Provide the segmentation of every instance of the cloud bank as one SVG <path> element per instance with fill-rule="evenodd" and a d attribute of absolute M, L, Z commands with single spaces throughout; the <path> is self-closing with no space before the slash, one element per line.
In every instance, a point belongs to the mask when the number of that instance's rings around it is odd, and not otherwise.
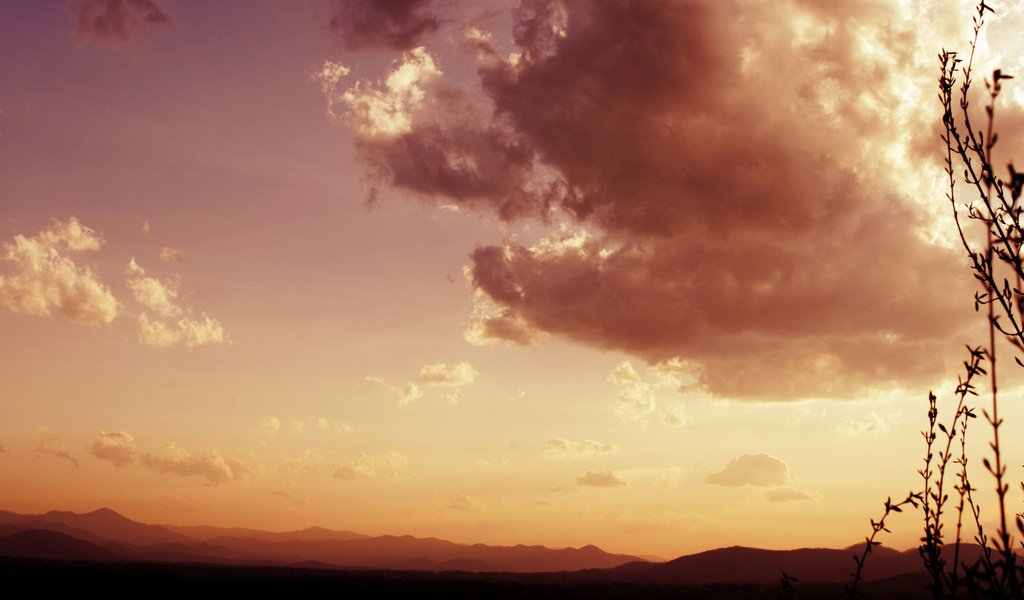
<path fill-rule="evenodd" d="M 896 19 L 886 2 L 867 2 L 828 12 L 806 1 L 657 2 L 525 0 L 513 12 L 514 53 L 502 54 L 482 31 L 469 30 L 466 41 L 478 60 L 478 85 L 450 82 L 437 58 L 416 47 L 394 66 L 384 87 L 360 81 L 344 91 L 359 153 L 375 180 L 430 203 L 465 207 L 515 223 L 567 219 L 574 226 L 530 246 L 513 238 L 472 251 L 469 275 L 483 307 L 470 320 L 467 339 L 531 344 L 549 333 L 596 348 L 624 351 L 653 364 L 679 359 L 699 366 L 701 387 L 716 396 L 783 400 L 813 397 L 848 397 L 869 388 L 926 385 L 944 372 L 970 319 L 970 283 L 961 271 L 961 256 L 922 238 L 933 222 L 910 197 L 905 175 L 931 166 L 934 127 L 919 106 L 934 94 L 917 95 L 921 21 L 931 17 L 927 6 L 906 9 L 907 19 Z M 642 414 L 647 401 L 639 396 L 629 401 Z"/>

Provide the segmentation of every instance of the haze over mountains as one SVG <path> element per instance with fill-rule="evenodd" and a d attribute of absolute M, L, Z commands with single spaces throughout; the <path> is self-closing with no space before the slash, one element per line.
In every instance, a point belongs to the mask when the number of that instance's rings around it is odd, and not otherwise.
<path fill-rule="evenodd" d="M 678 584 L 732 583 L 751 584 L 776 582 L 783 571 L 804 581 L 847 582 L 854 567 L 852 556 L 860 548 L 828 549 L 767 550 L 739 547 L 725 548 L 684 556 L 662 563 L 645 561 L 634 556 L 610 554 L 594 546 L 561 549 L 520 545 L 511 547 L 459 544 L 435 538 L 416 538 L 409 536 L 373 536 L 314 527 L 298 531 L 280 532 L 206 526 L 160 526 L 133 521 L 108 508 L 82 514 L 61 511 L 29 516 L 0 510 L 0 556 L 66 561 L 191 563 L 218 565 L 285 566 L 305 568 L 487 573 L 543 574 L 556 572 L 579 581 Z M 866 580 L 880 580 L 922 570 L 916 549 L 903 552 L 876 547 L 864 573 Z M 961 557 L 973 557 L 976 547 L 961 548 Z"/>

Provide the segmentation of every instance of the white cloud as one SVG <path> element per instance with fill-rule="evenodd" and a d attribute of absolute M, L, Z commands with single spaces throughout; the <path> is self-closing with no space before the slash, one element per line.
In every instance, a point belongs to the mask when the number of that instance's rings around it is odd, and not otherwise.
<path fill-rule="evenodd" d="M 613 454 L 619 452 L 619 447 L 613 444 L 603 443 L 590 439 L 576 442 L 557 437 L 546 440 L 543 451 L 543 456 L 550 459 L 573 458 L 589 458 L 603 454 Z"/>
<path fill-rule="evenodd" d="M 113 463 L 117 467 L 122 467 L 133 462 L 136 449 L 133 436 L 127 432 L 119 431 L 100 431 L 99 436 L 88 449 L 89 453 L 98 459 Z"/>
<path fill-rule="evenodd" d="M 97 250 L 103 243 L 103 239 L 93 230 L 82 225 L 72 216 L 67 222 L 55 222 L 50 228 L 31 237 L 16 235 L 12 241 L 4 245 L 3 261 L 8 265 L 7 273 L 0 275 L 0 303 L 15 312 L 32 315 L 47 316 L 55 309 L 74 321 L 90 324 L 103 324 L 111 322 L 118 313 L 119 305 L 107 286 L 100 282 L 88 267 L 80 267 L 65 254 Z"/>
<path fill-rule="evenodd" d="M 422 397 L 424 392 L 413 382 L 408 382 L 399 392 L 399 406 L 405 406 Z"/>
<path fill-rule="evenodd" d="M 144 312 L 138 317 L 140 343 L 155 347 L 167 347 L 182 343 L 190 349 L 213 344 L 220 344 L 228 342 L 227 334 L 219 322 L 204 313 L 197 317 L 193 317 L 191 307 L 183 308 L 176 303 L 178 296 L 177 285 L 147 275 L 145 270 L 132 258 L 129 263 L 128 271 L 132 276 L 125 284 L 131 289 L 137 302 L 154 314 L 150 316 Z"/>
<path fill-rule="evenodd" d="M 338 63 L 326 62 L 320 72 L 313 76 L 319 82 L 328 102 L 328 112 L 336 119 L 344 112 L 338 108 L 344 107 L 353 120 L 357 131 L 361 136 L 378 137 L 393 137 L 409 132 L 414 124 L 412 114 L 424 101 L 427 96 L 422 84 L 442 75 L 433 58 L 424 48 L 420 47 L 405 53 L 402 62 L 390 72 L 383 86 L 374 86 L 371 82 L 361 81 L 341 94 L 336 87 L 341 79 L 349 73 L 348 69 Z"/>
<path fill-rule="evenodd" d="M 243 479 L 250 474 L 251 470 L 247 464 L 241 461 L 232 459 L 226 460 L 216 451 L 200 455 L 194 455 L 172 442 L 165 444 L 163 455 L 159 456 L 148 454 L 143 455 L 140 460 L 141 464 L 160 473 L 184 476 L 197 476 L 204 477 L 212 484 Z"/>

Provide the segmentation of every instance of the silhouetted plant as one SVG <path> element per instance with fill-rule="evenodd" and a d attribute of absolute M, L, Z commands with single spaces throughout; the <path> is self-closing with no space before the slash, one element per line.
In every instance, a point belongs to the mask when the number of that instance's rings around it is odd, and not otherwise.
<path fill-rule="evenodd" d="M 925 442 L 922 491 L 909 494 L 906 500 L 895 505 L 887 499 L 882 521 L 871 521 L 872 530 L 863 554 L 854 557 L 857 567 L 846 593 L 855 596 L 865 562 L 879 532 L 885 531 L 884 518 L 908 503 L 923 510 L 924 530 L 919 551 L 934 599 L 959 596 L 1022 599 L 1024 572 L 1018 562 L 1012 535 L 1007 524 L 1007 471 L 1000 438 L 1003 421 L 999 414 L 999 380 L 997 374 L 997 340 L 1006 339 L 1015 351 L 1014 361 L 1024 368 L 1024 306 L 1021 213 L 1020 199 L 1024 185 L 1024 173 L 1018 173 L 1010 162 L 1006 180 L 997 174 L 992 152 L 999 138 L 994 129 L 995 107 L 1004 82 L 1013 78 L 996 68 L 990 80 L 984 80 L 986 92 L 984 131 L 972 122 L 970 97 L 974 62 L 979 36 L 993 8 L 983 0 L 975 6 L 969 56 L 965 62 L 954 52 L 943 50 L 940 54 L 939 98 L 943 111 L 943 140 L 946 146 L 945 169 L 948 179 L 947 194 L 960 241 L 980 290 L 974 296 L 975 311 L 986 313 L 988 344 L 967 349 L 969 354 L 954 394 L 957 404 L 948 424 L 940 421 L 936 395 L 929 393 L 928 428 L 921 432 Z M 992 405 L 981 411 L 992 432 L 990 454 L 981 463 L 994 480 L 997 503 L 997 528 L 994 536 L 987 536 L 968 470 L 967 437 L 969 421 L 977 416 L 968 401 L 978 395 L 974 380 L 987 374 Z M 949 497 L 945 478 L 953 467 L 956 471 L 956 522 L 951 561 L 945 557 L 943 523 Z M 978 559 L 969 565 L 961 553 L 965 527 L 975 526 L 974 540 L 980 548 Z M 973 201 L 958 205 L 957 186 L 960 169 Z M 965 229 L 965 221 L 976 221 L 982 226 L 977 239 Z M 1015 514 L 1017 530 L 1024 535 L 1024 514 Z"/>

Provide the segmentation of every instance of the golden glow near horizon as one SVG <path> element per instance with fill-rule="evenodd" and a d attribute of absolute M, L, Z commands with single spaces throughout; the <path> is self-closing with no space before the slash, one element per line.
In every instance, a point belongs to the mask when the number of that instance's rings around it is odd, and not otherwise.
<path fill-rule="evenodd" d="M 978 337 L 969 274 L 949 245 L 934 87 L 938 47 L 965 46 L 970 2 L 884 2 L 837 7 L 754 0 L 711 5 L 554 2 L 525 28 L 530 6 L 496 0 L 483 7 L 421 3 L 408 15 L 364 7 L 362 26 L 291 5 L 177 2 L 149 16 L 131 1 L 101 21 L 75 18 L 98 4 L 17 3 L 0 7 L 0 368 L 4 415 L 0 428 L 0 509 L 21 512 L 115 510 L 141 521 L 288 530 L 317 525 L 369 534 L 405 534 L 492 544 L 597 545 L 609 551 L 666 557 L 727 545 L 844 547 L 862 539 L 885 499 L 916 487 L 929 389 L 949 401 L 963 346 Z M 1024 72 L 1016 42 L 1024 8 L 1002 6 L 979 50 L 983 63 Z M 1023 157 L 1019 97 L 1008 92 L 1000 153 Z M 896 519 L 887 545 L 910 547 L 922 535 L 913 517 Z M 1008 405 L 1007 423 L 1024 420 L 1024 409 Z"/>

